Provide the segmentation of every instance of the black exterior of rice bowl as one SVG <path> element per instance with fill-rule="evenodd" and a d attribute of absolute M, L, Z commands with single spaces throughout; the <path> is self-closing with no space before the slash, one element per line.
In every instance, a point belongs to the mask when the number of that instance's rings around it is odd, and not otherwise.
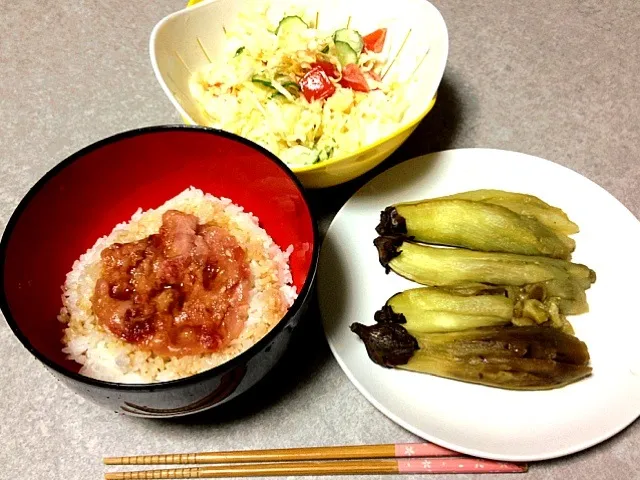
<path fill-rule="evenodd" d="M 247 391 L 264 377 L 279 361 L 287 349 L 293 332 L 307 309 L 308 300 L 304 300 L 304 307 L 276 326 L 277 331 L 272 330 L 273 338 L 266 337 L 239 356 L 224 364 L 194 376 L 169 382 L 144 385 L 127 385 L 98 381 L 84 377 L 80 380 L 73 376 L 65 375 L 50 367 L 47 368 L 56 378 L 77 393 L 97 404 L 119 413 L 146 418 L 169 418 L 196 414 L 223 404 Z"/>

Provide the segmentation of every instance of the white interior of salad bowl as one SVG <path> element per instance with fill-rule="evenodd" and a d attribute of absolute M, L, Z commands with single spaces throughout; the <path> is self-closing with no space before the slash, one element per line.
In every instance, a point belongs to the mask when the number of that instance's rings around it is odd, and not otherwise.
<path fill-rule="evenodd" d="M 303 7 L 312 12 L 318 12 L 320 29 L 330 31 L 345 27 L 351 16 L 350 27 L 364 34 L 383 27 L 388 29 L 385 47 L 389 49 L 390 60 L 400 51 L 389 72 L 389 78 L 396 76 L 399 80 L 411 78 L 406 91 L 411 104 L 398 127 L 398 132 L 419 120 L 425 113 L 437 89 L 443 75 L 448 53 L 448 34 L 444 20 L 438 10 L 426 0 L 354 0 L 347 2 L 336 0 L 272 0 L 268 5 L 286 12 L 287 6 Z M 150 38 L 150 53 L 153 68 L 157 79 L 174 106 L 187 122 L 206 125 L 207 123 L 189 89 L 190 74 L 212 61 L 216 62 L 223 55 L 225 38 L 223 27 L 231 25 L 236 19 L 239 12 L 255 5 L 255 0 L 207 0 L 192 7 L 183 9 L 164 18 L 155 27 Z"/>

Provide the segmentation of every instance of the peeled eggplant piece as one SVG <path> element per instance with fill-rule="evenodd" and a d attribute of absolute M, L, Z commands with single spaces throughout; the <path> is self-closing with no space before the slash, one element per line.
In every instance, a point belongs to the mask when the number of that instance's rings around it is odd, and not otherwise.
<path fill-rule="evenodd" d="M 578 315 L 589 311 L 586 293 L 580 283 L 571 277 L 555 279 L 545 283 L 545 286 L 548 296 L 558 298 L 557 302 L 563 314 L 570 315 Z"/>
<path fill-rule="evenodd" d="M 396 294 L 389 298 L 383 307 L 374 314 L 375 321 L 379 323 L 401 323 L 411 334 L 457 331 L 489 326 L 512 325 L 526 326 L 537 325 L 562 329 L 565 333 L 574 334 L 573 328 L 564 315 L 560 313 L 559 299 L 548 296 L 543 285 L 538 284 L 512 288 L 494 287 L 456 290 L 432 287 L 413 288 Z"/>
<path fill-rule="evenodd" d="M 528 263 L 543 264 L 557 267 L 563 270 L 584 289 L 588 289 L 592 283 L 596 282 L 596 273 L 585 265 L 571 262 L 569 261 L 541 256 L 528 256 L 515 254 L 490 252 L 481 252 L 475 251 L 474 258 L 478 260 L 485 260 L 489 262 L 495 262 L 496 260 L 505 261 L 516 263 Z"/>
<path fill-rule="evenodd" d="M 516 213 L 534 218 L 549 228 L 559 233 L 567 235 L 578 233 L 579 229 L 578 225 L 571 221 L 565 212 L 559 208 L 550 205 L 535 196 L 526 194 L 498 190 L 486 189 L 472 191 L 459 193 L 438 198 L 445 199 L 463 199 L 484 202 L 502 206 Z"/>
<path fill-rule="evenodd" d="M 377 249 L 380 262 L 387 272 L 391 270 L 411 280 L 427 285 L 453 287 L 466 287 L 470 288 L 484 285 L 505 286 L 516 286 L 568 279 L 583 289 L 595 281 L 595 273 L 584 265 L 542 257 L 499 253 L 491 253 L 451 248 L 441 248 L 415 243 L 399 237 L 380 236 L 373 241 Z M 557 285 L 558 292 L 568 286 Z"/>
<path fill-rule="evenodd" d="M 412 333 L 423 332 L 441 332 L 463 330 L 486 326 L 510 324 L 513 316 L 514 308 L 514 301 L 504 295 L 465 295 L 434 288 L 416 288 L 401 292 L 391 297 L 382 308 L 374 315 L 374 319 L 380 323 L 390 322 L 397 323 L 402 323 L 405 328 Z"/>
<path fill-rule="evenodd" d="M 462 359 L 474 360 L 479 355 L 485 355 L 489 358 L 528 358 L 542 360 L 553 360 L 558 362 L 579 365 L 586 365 L 589 361 L 589 355 L 586 345 L 574 336 L 568 335 L 553 329 L 532 326 L 530 327 L 489 327 L 450 333 L 419 334 L 415 336 L 422 351 L 426 354 L 439 354 Z"/>
<path fill-rule="evenodd" d="M 400 324 L 379 324 L 370 326 L 354 323 L 350 329 L 359 336 L 364 343 L 370 358 L 379 365 L 399 368 L 461 381 L 512 390 L 543 390 L 561 387 L 577 381 L 590 375 L 592 370 L 589 365 L 589 354 L 586 344 L 575 337 L 554 329 L 542 327 L 488 327 L 458 332 L 423 334 L 413 337 Z"/>
<path fill-rule="evenodd" d="M 379 237 L 373 241 L 378 251 L 380 263 L 385 267 L 387 273 L 391 270 L 408 279 L 424 285 L 451 287 L 463 287 L 483 285 L 508 285 L 515 286 L 550 281 L 564 273 L 559 268 L 533 261 L 513 260 L 496 253 L 491 255 L 463 249 L 439 248 L 414 243 L 401 238 Z M 520 258 L 536 258 L 524 256 Z"/>
<path fill-rule="evenodd" d="M 379 260 L 387 273 L 392 270 L 396 273 L 408 279 L 427 286 L 444 287 L 451 289 L 480 289 L 494 286 L 513 287 L 521 287 L 534 284 L 542 284 L 548 291 L 548 297 L 558 297 L 561 313 L 582 313 L 588 309 L 584 290 L 590 286 L 595 277 L 595 273 L 583 265 L 540 257 L 499 253 L 489 253 L 458 249 L 433 247 L 414 243 L 398 237 L 379 237 L 374 240 L 379 256 Z"/>
<path fill-rule="evenodd" d="M 502 252 L 526 255 L 547 256 L 560 259 L 568 259 L 575 248 L 575 241 L 564 234 L 560 234 L 547 227 L 534 218 L 518 214 L 500 205 L 461 199 L 432 199 L 414 203 L 393 205 L 381 212 L 380 222 L 375 231 L 382 235 L 403 235 L 423 243 L 458 247 L 487 252 Z"/>

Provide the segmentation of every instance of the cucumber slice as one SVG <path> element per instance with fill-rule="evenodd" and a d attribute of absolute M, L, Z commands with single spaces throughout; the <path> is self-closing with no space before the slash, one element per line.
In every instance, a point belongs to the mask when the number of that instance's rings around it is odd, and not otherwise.
<path fill-rule="evenodd" d="M 334 148 L 332 147 L 327 147 L 323 149 L 322 149 L 319 154 L 316 161 L 313 163 L 316 163 L 328 160 L 331 156 L 333 152 Z"/>
<path fill-rule="evenodd" d="M 287 81 L 283 82 L 282 80 L 277 79 L 272 82 L 272 86 L 276 91 L 289 100 L 293 100 L 299 96 L 299 90 L 297 85 L 295 82 Z"/>
<path fill-rule="evenodd" d="M 343 67 L 349 64 L 356 64 L 358 60 L 358 55 L 348 43 L 341 41 L 336 41 L 335 43 L 337 56 L 340 63 Z"/>
<path fill-rule="evenodd" d="M 276 74 L 275 81 L 290 93 L 294 96 L 296 96 L 299 94 L 300 90 L 298 83 L 292 80 L 290 76 L 282 74 Z"/>
<path fill-rule="evenodd" d="M 282 82 L 282 86 L 293 95 L 295 96 L 299 94 L 300 90 L 300 88 L 298 84 L 294 82 L 290 81 L 288 81 L 283 83 Z"/>
<path fill-rule="evenodd" d="M 272 89 L 274 88 L 271 82 L 271 81 L 266 78 L 259 75 L 254 75 L 251 80 L 252 82 Z"/>
<path fill-rule="evenodd" d="M 346 42 L 359 57 L 364 45 L 363 37 L 357 31 L 352 29 L 344 28 L 336 31 L 333 38 L 335 43 L 340 42 Z"/>
<path fill-rule="evenodd" d="M 302 31 L 309 28 L 307 24 L 298 16 L 285 16 L 280 22 L 275 32 L 276 35 Z"/>

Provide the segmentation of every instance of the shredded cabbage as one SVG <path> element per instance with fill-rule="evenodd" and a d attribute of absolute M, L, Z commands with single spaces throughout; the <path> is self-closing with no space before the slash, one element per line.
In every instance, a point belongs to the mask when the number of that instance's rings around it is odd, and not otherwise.
<path fill-rule="evenodd" d="M 194 72 L 190 80 L 190 92 L 197 101 L 209 126 L 232 132 L 254 141 L 270 151 L 291 167 L 308 165 L 353 152 L 391 133 L 396 129 L 409 105 L 402 83 L 394 80 L 377 81 L 387 64 L 386 54 L 363 51 L 358 60 L 358 66 L 363 73 L 371 90 L 367 92 L 360 92 L 341 86 L 338 79 L 331 79 L 337 90 L 327 99 L 308 102 L 299 90 L 298 82 L 313 62 L 319 59 L 332 62 L 341 71 L 330 32 L 315 29 L 315 14 L 309 15 L 299 9 L 290 9 L 286 12 L 264 7 L 241 13 L 237 21 L 225 31 L 227 38 L 223 58 Z M 278 24 L 286 15 L 298 15 L 310 28 L 275 35 Z"/>

